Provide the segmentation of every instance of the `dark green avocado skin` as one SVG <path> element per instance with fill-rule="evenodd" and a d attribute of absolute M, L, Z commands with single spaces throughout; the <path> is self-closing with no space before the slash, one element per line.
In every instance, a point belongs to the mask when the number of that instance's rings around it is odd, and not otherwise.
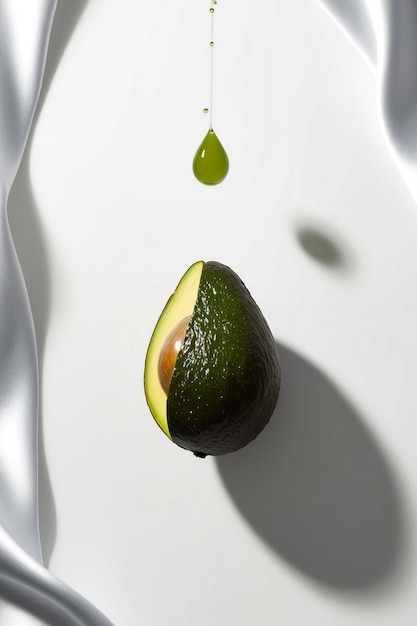
<path fill-rule="evenodd" d="M 264 317 L 240 278 L 228 267 L 217 262 L 206 262 L 203 269 L 196 304 L 176 364 L 168 393 L 167 408 L 168 424 L 173 441 L 182 447 L 192 451 L 199 456 L 225 454 L 238 450 L 254 439 L 269 421 L 278 399 L 281 379 L 281 372 L 276 344 Z"/>

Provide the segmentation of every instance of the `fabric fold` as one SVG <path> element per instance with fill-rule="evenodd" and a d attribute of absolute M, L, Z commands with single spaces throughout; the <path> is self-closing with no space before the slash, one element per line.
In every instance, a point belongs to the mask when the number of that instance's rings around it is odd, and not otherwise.
<path fill-rule="evenodd" d="M 320 4 L 324 7 L 362 54 L 374 70 L 377 81 L 377 110 L 383 131 L 393 158 L 413 198 L 417 202 L 417 3 L 413 0 L 334 0 L 319 0 Z"/>
<path fill-rule="evenodd" d="M 42 624 L 85 626 L 111 626 L 111 622 L 92 605 L 48 571 L 42 564 L 38 516 L 38 366 L 34 327 L 27 292 L 9 228 L 7 213 L 7 199 L 23 155 L 39 95 L 45 66 L 48 44 L 57 0 L 0 0 L 0 625 L 5 626 L 38 626 Z"/>

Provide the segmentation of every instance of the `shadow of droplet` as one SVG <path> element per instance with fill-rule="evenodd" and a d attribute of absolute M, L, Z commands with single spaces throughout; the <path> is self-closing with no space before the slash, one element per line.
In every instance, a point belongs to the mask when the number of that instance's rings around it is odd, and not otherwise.
<path fill-rule="evenodd" d="M 346 590 L 365 590 L 387 579 L 398 561 L 402 530 L 399 499 L 389 467 L 379 447 L 353 408 L 329 380 L 307 361 L 287 348 L 279 346 L 283 375 L 281 394 L 275 413 L 265 431 L 251 444 L 239 452 L 217 459 L 218 470 L 226 488 L 240 512 L 258 534 L 282 557 L 303 573 L 328 586 Z"/>
<path fill-rule="evenodd" d="M 12 236 L 20 262 L 30 301 L 36 334 L 40 375 L 41 378 L 45 342 L 48 323 L 50 302 L 50 279 L 47 250 L 40 214 L 33 192 L 30 177 L 29 156 L 33 138 L 33 134 L 43 103 L 64 51 L 87 3 L 89 0 L 71 0 L 71 2 L 58 2 L 52 28 L 42 88 L 26 149 L 8 200 L 8 214 Z M 56 515 L 45 452 L 42 425 L 42 397 L 40 398 L 39 447 L 39 506 L 41 539 L 44 561 L 48 565 L 56 540 Z"/>
<path fill-rule="evenodd" d="M 297 233 L 298 240 L 303 250 L 311 257 L 315 260 L 325 265 L 337 267 L 341 267 L 345 264 L 345 260 L 341 250 L 330 238 L 317 230 L 314 230 L 310 228 L 300 228 Z"/>

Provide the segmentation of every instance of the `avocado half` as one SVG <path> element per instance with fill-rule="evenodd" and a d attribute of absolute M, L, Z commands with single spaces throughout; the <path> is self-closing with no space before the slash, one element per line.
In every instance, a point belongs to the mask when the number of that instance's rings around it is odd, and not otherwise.
<path fill-rule="evenodd" d="M 169 438 L 178 445 L 193 452 L 196 456 L 221 455 L 235 451 L 245 446 L 261 432 L 270 419 L 278 399 L 281 375 L 277 346 L 265 319 L 246 287 L 234 271 L 221 263 L 200 261 L 193 264 L 184 275 L 163 310 L 151 338 L 146 357 L 144 380 L 146 399 L 154 419 Z M 164 376 L 161 372 L 161 353 L 165 352 L 166 343 L 173 342 L 177 348 L 168 385 L 164 383 Z M 185 333 L 180 340 L 176 335 L 182 326 Z"/>

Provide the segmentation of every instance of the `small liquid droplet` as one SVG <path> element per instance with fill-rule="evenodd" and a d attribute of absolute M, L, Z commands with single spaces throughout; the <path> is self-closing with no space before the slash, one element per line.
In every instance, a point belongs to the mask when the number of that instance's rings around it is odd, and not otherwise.
<path fill-rule="evenodd" d="M 221 143 L 212 129 L 210 129 L 200 145 L 195 155 L 193 162 L 193 171 L 195 176 L 201 183 L 209 185 L 215 185 L 223 181 L 228 172 L 229 166 L 229 159 Z"/>
<path fill-rule="evenodd" d="M 203 108 L 203 113 L 206 114 L 210 111 L 209 110 L 208 108 Z"/>
<path fill-rule="evenodd" d="M 210 41 L 209 43 L 210 47 L 213 47 L 214 45 L 214 41 Z"/>
<path fill-rule="evenodd" d="M 210 13 L 214 13 L 214 8 L 212 7 L 209 9 Z"/>

